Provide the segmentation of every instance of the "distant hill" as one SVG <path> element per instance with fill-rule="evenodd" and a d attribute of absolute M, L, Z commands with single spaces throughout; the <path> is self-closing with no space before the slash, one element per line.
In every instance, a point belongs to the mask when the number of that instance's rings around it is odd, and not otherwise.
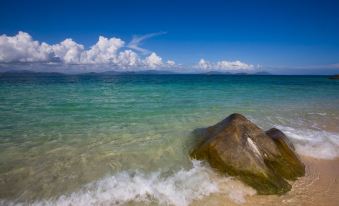
<path fill-rule="evenodd" d="M 19 76 L 26 77 L 38 77 L 59 76 L 78 75 L 85 76 L 116 75 L 163 75 L 178 74 L 182 74 L 182 73 L 172 72 L 174 71 L 158 70 L 154 70 L 132 71 L 113 71 L 97 72 L 93 72 L 74 74 L 69 74 L 54 72 L 39 72 L 24 70 L 15 70 L 17 71 L 12 71 L 0 72 L 0 77 L 21 77 Z M 269 73 L 264 71 L 250 74 L 248 73 L 233 73 L 217 71 L 208 71 L 210 72 L 202 73 L 193 73 L 191 74 L 209 75 L 272 75 Z M 189 74 L 191 73 L 183 73 L 185 74 Z"/>
<path fill-rule="evenodd" d="M 78 75 L 158 75 L 173 74 L 177 74 L 174 72 L 168 71 L 150 70 L 145 70 L 141 71 L 114 71 L 96 72 L 84 73 Z"/>
<path fill-rule="evenodd" d="M 254 73 L 254 75 L 273 75 L 270 73 L 265 71 L 262 71 Z"/>
<path fill-rule="evenodd" d="M 243 72 L 237 73 L 224 72 L 220 71 L 208 71 L 210 72 L 202 73 L 200 74 L 213 75 L 271 75 L 271 73 L 264 71 L 262 71 L 254 73 L 247 73 Z"/>
<path fill-rule="evenodd" d="M 37 72 L 25 70 L 19 70 L 15 71 L 10 71 L 2 72 L 0 73 L 0 77 L 29 77 L 27 76 L 36 77 L 41 76 L 45 77 L 50 76 L 65 76 L 65 74 L 56 72 Z"/>
<path fill-rule="evenodd" d="M 203 73 L 201 74 L 212 75 L 228 75 L 232 74 L 227 72 L 213 71 L 208 71 L 210 72 Z"/>

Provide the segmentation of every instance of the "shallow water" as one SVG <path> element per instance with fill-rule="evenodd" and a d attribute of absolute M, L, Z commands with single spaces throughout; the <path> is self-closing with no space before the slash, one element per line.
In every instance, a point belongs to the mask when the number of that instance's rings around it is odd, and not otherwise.
<path fill-rule="evenodd" d="M 187 205 L 210 195 L 221 193 L 237 203 L 245 203 L 247 195 L 253 195 L 253 191 L 230 178 L 219 177 L 203 163 L 192 162 L 187 155 L 194 138 L 190 135 L 193 129 L 214 124 L 234 112 L 242 113 L 265 130 L 274 126 L 280 128 L 291 138 L 300 154 L 321 159 L 333 159 L 339 156 L 339 81 L 328 80 L 325 76 L 229 76 L 185 75 L 139 75 L 109 76 L 77 75 L 71 76 L 25 77 L 0 77 L 0 204 L 21 204 L 30 203 L 39 205 L 73 205 L 155 204 Z"/>

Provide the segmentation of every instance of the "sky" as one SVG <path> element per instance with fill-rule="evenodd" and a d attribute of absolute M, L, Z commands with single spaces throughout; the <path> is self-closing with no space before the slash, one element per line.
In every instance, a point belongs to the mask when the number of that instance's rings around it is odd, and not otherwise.
<path fill-rule="evenodd" d="M 0 0 L 0 69 L 25 68 L 37 68 L 48 71 L 60 71 L 138 70 L 159 69 L 183 72 L 220 71 L 231 72 L 249 72 L 266 71 L 278 74 L 326 74 L 339 72 L 339 1 L 320 0 L 278 1 L 217 1 L 213 0 L 205 1 L 163 1 L 141 0 L 107 1 L 97 0 L 93 1 L 57 0 L 22 0 L 14 1 Z"/>

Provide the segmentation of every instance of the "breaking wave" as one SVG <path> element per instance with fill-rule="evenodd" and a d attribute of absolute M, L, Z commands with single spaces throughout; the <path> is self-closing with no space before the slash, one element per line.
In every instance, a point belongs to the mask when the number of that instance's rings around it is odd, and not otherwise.
<path fill-rule="evenodd" d="M 224 195 L 232 201 L 238 204 L 246 202 L 246 196 L 255 194 L 254 190 L 244 185 L 240 182 L 230 177 L 221 176 L 217 174 L 208 166 L 197 160 L 192 160 L 193 167 L 188 170 L 180 170 L 171 176 L 163 177 L 160 172 L 155 172 L 147 174 L 136 172 L 131 173 L 127 172 L 121 172 L 114 175 L 89 184 L 85 186 L 79 191 L 53 199 L 37 201 L 29 204 L 35 206 L 48 206 L 52 205 L 65 206 L 74 206 L 79 205 L 84 206 L 103 205 L 123 205 L 133 203 L 136 205 L 155 203 L 159 205 L 165 205 L 186 206 L 191 204 L 194 200 L 198 200 L 208 196 L 213 193 L 217 193 Z M 27 202 L 0 201 L 0 205 L 27 205 Z"/>
<path fill-rule="evenodd" d="M 202 197 L 218 191 L 218 185 L 209 178 L 209 172 L 208 168 L 201 166 L 200 162 L 196 161 L 193 161 L 193 168 L 189 170 L 181 170 L 173 175 L 166 178 L 162 178 L 160 172 L 151 173 L 147 175 L 140 172 L 129 173 L 127 172 L 121 172 L 109 177 L 104 178 L 96 182 L 89 184 L 79 191 L 66 195 L 60 197 L 54 200 L 47 200 L 33 203 L 33 205 L 58 205 L 62 206 L 77 205 L 120 205 L 131 201 L 136 202 L 143 202 L 156 201 L 160 204 L 167 205 L 175 205 L 182 206 L 187 205 L 194 199 L 200 198 Z"/>
<path fill-rule="evenodd" d="M 321 130 L 307 129 L 298 129 L 290 127 L 284 126 L 276 126 L 281 130 L 292 140 L 296 149 L 299 154 L 316 158 L 321 159 L 333 159 L 339 157 L 339 134 Z"/>

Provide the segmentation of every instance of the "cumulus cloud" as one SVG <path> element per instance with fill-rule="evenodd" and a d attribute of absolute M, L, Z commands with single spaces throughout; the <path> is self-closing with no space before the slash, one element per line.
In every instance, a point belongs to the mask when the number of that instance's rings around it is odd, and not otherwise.
<path fill-rule="evenodd" d="M 49 61 L 53 62 L 53 59 L 49 59 L 54 57 L 56 59 L 65 63 L 72 64 L 80 64 L 82 60 L 81 56 L 84 50 L 84 46 L 79 44 L 78 44 L 71 39 L 65 39 L 65 40 L 58 44 L 53 45 L 49 45 L 45 44 L 45 52 L 49 53 L 49 58 L 48 58 L 43 61 Z"/>
<path fill-rule="evenodd" d="M 0 35 L 0 63 L 48 63 L 77 64 L 82 65 L 87 64 L 91 65 L 98 64 L 109 64 L 115 66 L 115 68 L 152 68 L 165 67 L 168 65 L 163 63 L 162 58 L 153 52 L 148 56 L 143 59 L 135 52 L 130 49 L 125 49 L 125 42 L 118 38 L 108 38 L 100 36 L 96 44 L 95 44 L 86 50 L 84 45 L 78 43 L 69 38 L 57 44 L 52 45 L 42 42 L 35 41 L 28 33 L 20 32 L 14 36 Z M 158 34 L 152 34 L 142 37 L 135 41 L 135 45 L 146 39 Z M 174 62 L 170 61 L 169 65 L 173 66 Z"/>
<path fill-rule="evenodd" d="M 157 54 L 153 52 L 152 54 L 145 58 L 144 62 L 145 66 L 147 66 L 151 68 L 155 68 L 160 67 L 163 65 L 162 58 L 157 55 Z"/>
<path fill-rule="evenodd" d="M 199 63 L 198 61 L 198 68 L 205 70 L 211 69 L 212 68 L 212 64 L 203 59 L 200 59 Z"/>
<path fill-rule="evenodd" d="M 99 36 L 98 40 L 95 44 L 88 48 L 70 38 L 68 38 L 57 44 L 50 44 L 43 42 L 36 41 L 27 33 L 19 31 L 15 36 L 0 35 L 0 66 L 8 68 L 13 66 L 14 64 L 23 65 L 30 63 L 38 63 L 41 65 L 54 65 L 53 68 L 78 68 L 82 70 L 83 68 L 95 70 L 105 68 L 117 70 L 160 69 L 164 69 L 175 70 L 181 72 L 210 71 L 214 70 L 232 72 L 251 72 L 258 67 L 239 61 L 228 61 L 224 60 L 216 62 L 211 62 L 201 59 L 196 66 L 188 65 L 184 66 L 180 64 L 176 64 L 174 60 L 163 60 L 157 53 L 153 52 L 146 56 L 144 55 L 146 50 L 139 47 L 142 42 L 147 39 L 159 35 L 164 34 L 163 32 L 150 34 L 138 37 L 134 37 L 127 47 L 122 39 L 114 37 L 110 38 Z"/>
<path fill-rule="evenodd" d="M 141 63 L 141 61 L 136 53 L 130 50 L 126 50 L 124 51 L 119 53 L 118 60 L 118 65 L 119 65 L 126 68 L 131 67 L 136 67 L 140 65 Z"/>
<path fill-rule="evenodd" d="M 117 54 L 118 50 L 124 46 L 124 41 L 118 38 L 111 38 L 109 39 L 105 37 L 101 36 L 100 35 L 98 42 L 94 45 L 88 50 L 83 52 L 81 61 L 82 63 L 93 64 L 97 64 L 118 63 L 117 58 Z"/>
<path fill-rule="evenodd" d="M 200 59 L 196 67 L 201 70 L 206 71 L 220 71 L 231 72 L 252 71 L 256 68 L 255 66 L 251 64 L 247 64 L 238 60 L 234 61 L 230 61 L 224 60 L 216 62 L 210 62 L 203 59 Z"/>
<path fill-rule="evenodd" d="M 49 50 L 51 49 L 49 45 L 45 43 L 39 43 L 38 41 L 34 41 L 31 36 L 27 33 L 23 32 L 19 32 L 17 35 L 12 37 L 4 35 L 0 35 L 0 62 L 6 62 L 4 63 L 13 62 L 42 62 L 47 60 L 51 58 Z"/>
<path fill-rule="evenodd" d="M 171 67 L 171 66 L 175 66 L 176 65 L 175 61 L 171 60 L 169 60 L 165 63 L 167 63 L 167 65 Z"/>
<path fill-rule="evenodd" d="M 230 70 L 250 70 L 254 68 L 254 66 L 253 65 L 244 63 L 238 60 L 234 61 L 229 61 L 223 60 L 218 62 L 217 63 L 217 68 L 221 69 Z"/>

